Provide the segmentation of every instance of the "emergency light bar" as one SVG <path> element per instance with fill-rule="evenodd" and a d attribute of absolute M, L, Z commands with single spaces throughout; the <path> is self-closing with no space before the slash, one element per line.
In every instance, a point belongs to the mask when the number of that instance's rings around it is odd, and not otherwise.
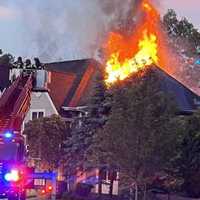
<path fill-rule="evenodd" d="M 13 133 L 8 131 L 9 132 L 6 132 L 4 133 L 4 137 L 7 139 L 11 139 L 13 137 Z"/>
<path fill-rule="evenodd" d="M 15 182 L 19 181 L 19 171 L 15 169 L 12 169 L 12 170 L 4 175 L 5 180 L 9 182 Z"/>

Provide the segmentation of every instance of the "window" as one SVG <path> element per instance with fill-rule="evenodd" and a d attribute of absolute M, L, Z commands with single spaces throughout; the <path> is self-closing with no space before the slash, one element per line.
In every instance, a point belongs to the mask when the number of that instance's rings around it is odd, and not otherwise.
<path fill-rule="evenodd" d="M 44 117 L 44 112 L 39 112 L 38 114 L 38 118 L 40 118 Z"/>
<path fill-rule="evenodd" d="M 37 116 L 37 112 L 32 112 L 32 120 L 39 118 Z"/>
<path fill-rule="evenodd" d="M 31 117 L 31 121 L 32 120 L 44 117 L 44 111 L 32 111 Z"/>

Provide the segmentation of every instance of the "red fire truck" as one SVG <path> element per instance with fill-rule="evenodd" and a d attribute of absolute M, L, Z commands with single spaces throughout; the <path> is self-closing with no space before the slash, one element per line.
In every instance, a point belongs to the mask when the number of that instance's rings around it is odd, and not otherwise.
<path fill-rule="evenodd" d="M 25 115 L 29 108 L 30 104 L 30 97 L 32 86 L 32 75 L 26 75 L 22 74 L 12 83 L 10 87 L 5 90 L 0 99 L 0 198 L 8 198 L 8 200 L 26 200 L 26 187 L 28 183 L 28 171 L 26 155 L 27 155 L 25 140 L 21 133 L 21 129 Z"/>

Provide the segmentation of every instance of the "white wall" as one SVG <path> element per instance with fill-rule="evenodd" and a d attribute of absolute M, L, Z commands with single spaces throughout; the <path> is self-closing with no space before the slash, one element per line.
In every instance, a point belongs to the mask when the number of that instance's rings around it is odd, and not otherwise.
<path fill-rule="evenodd" d="M 44 117 L 46 117 L 50 116 L 54 114 L 58 114 L 58 113 L 50 97 L 48 92 L 46 91 L 35 91 L 31 93 L 31 103 L 30 108 L 25 118 L 24 123 L 26 123 L 31 120 L 32 120 L 32 112 L 37 112 L 41 111 L 44 112 Z"/>

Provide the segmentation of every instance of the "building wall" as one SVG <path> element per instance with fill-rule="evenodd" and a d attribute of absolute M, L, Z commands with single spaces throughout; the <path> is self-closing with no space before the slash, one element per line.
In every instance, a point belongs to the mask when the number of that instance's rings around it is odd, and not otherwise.
<path fill-rule="evenodd" d="M 89 171 L 83 172 L 81 171 L 77 172 L 76 178 L 75 185 L 79 183 L 85 183 L 93 185 L 95 187 L 92 189 L 92 193 L 98 193 L 99 184 L 98 186 L 99 178 L 99 169 L 95 168 Z M 102 181 L 105 183 L 102 183 L 102 194 L 109 194 L 110 190 L 110 184 L 109 186 L 110 181 L 108 175 L 109 171 L 107 171 L 106 174 L 106 179 Z M 118 195 L 119 189 L 119 173 L 117 173 L 117 179 L 113 181 L 113 195 Z"/>
<path fill-rule="evenodd" d="M 44 113 L 44 117 L 46 117 L 50 116 L 54 114 L 58 114 L 58 113 L 50 97 L 48 92 L 46 91 L 36 91 L 31 93 L 31 103 L 30 108 L 25 118 L 24 123 L 26 123 L 31 120 L 32 120 L 32 113 L 35 112 L 42 112 Z"/>
<path fill-rule="evenodd" d="M 102 194 L 109 194 L 110 190 L 110 184 L 109 186 L 110 181 L 108 180 L 107 179 L 107 184 L 102 184 Z M 119 181 L 114 181 L 113 184 L 113 193 L 111 194 L 115 195 L 118 195 L 119 191 Z M 92 191 L 94 193 L 98 193 L 98 186 L 99 188 L 98 184 L 96 184 Z"/>

